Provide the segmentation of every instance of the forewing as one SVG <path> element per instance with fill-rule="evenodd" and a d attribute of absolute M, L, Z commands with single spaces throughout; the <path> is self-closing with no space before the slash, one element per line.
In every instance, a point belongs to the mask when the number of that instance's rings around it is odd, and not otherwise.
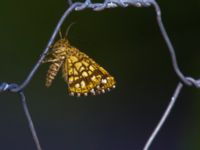
<path fill-rule="evenodd" d="M 68 56 L 63 66 L 63 76 L 68 85 L 68 88 L 70 95 L 75 95 L 79 96 L 83 95 L 87 96 L 89 94 L 93 95 L 103 93 L 110 90 L 110 89 L 115 87 L 115 79 L 103 68 L 85 54 L 79 51 Z"/>

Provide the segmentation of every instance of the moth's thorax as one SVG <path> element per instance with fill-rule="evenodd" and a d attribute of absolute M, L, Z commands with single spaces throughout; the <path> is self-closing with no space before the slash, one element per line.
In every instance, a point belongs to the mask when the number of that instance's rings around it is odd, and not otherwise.
<path fill-rule="evenodd" d="M 73 55 L 79 51 L 79 50 L 74 47 L 70 45 L 69 41 L 65 38 L 61 38 L 63 39 L 58 40 L 54 45 L 52 49 L 55 51 L 57 51 L 57 53 L 64 52 L 67 54 L 65 55 Z"/>
<path fill-rule="evenodd" d="M 53 45 L 52 49 L 56 50 L 59 49 L 65 49 L 70 46 L 69 41 L 65 39 L 61 39 L 59 40 Z"/>

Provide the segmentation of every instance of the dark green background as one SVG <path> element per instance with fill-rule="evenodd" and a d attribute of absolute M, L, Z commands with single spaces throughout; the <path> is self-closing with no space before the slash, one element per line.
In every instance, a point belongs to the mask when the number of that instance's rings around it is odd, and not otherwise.
<path fill-rule="evenodd" d="M 58 75 L 52 87 L 48 89 L 44 87 L 44 82 L 48 65 L 42 65 L 30 83 L 25 90 L 29 107 L 43 148 L 45 150 L 141 150 L 146 141 L 162 114 L 169 101 L 172 94 L 179 80 L 173 70 L 168 50 L 159 31 L 156 21 L 154 8 L 140 8 L 130 7 L 125 9 L 121 8 L 106 10 L 102 12 L 94 12 L 87 10 L 80 12 L 75 12 L 68 18 L 63 26 L 64 31 L 71 22 L 76 22 L 70 32 L 68 37 L 72 44 L 80 49 L 94 59 L 116 77 L 117 83 L 117 88 L 111 92 L 106 94 L 93 97 L 79 98 L 68 96 L 67 89 L 67 85 L 61 77 L 61 74 Z M 25 79 L 29 72 L 36 62 L 47 43 L 57 22 L 67 7 L 66 0 L 36 0 L 32 1 L 22 0 L 1 0 L 0 11 L 0 81 L 21 83 Z M 180 67 L 185 74 L 196 78 L 200 77 L 199 61 L 200 57 L 199 47 L 200 39 L 200 3 L 198 0 L 184 1 L 180 0 L 170 1 L 163 1 L 159 0 L 163 15 L 164 23 L 173 43 L 175 47 Z M 193 88 L 184 88 L 177 102 L 174 110 L 150 149 L 154 150 L 200 150 L 200 91 Z M 4 93 L 0 95 L 0 150 L 36 150 L 17 94 Z"/>

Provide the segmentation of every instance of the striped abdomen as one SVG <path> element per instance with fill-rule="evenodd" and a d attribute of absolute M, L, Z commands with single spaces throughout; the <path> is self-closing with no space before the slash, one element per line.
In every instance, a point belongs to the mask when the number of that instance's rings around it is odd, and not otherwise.
<path fill-rule="evenodd" d="M 47 86 L 45 87 L 50 87 L 52 83 L 52 82 L 57 74 L 59 70 L 62 65 L 64 60 L 59 61 L 61 62 L 56 62 L 50 65 L 50 66 L 47 73 L 45 85 Z"/>

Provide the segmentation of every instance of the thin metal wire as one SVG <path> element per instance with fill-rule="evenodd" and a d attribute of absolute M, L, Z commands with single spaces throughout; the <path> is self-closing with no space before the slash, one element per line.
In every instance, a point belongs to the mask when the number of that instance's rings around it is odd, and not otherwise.
<path fill-rule="evenodd" d="M 188 81 L 181 71 L 180 70 L 180 69 L 177 62 L 175 51 L 173 46 L 166 31 L 162 21 L 161 15 L 161 11 L 159 6 L 156 1 L 152 1 L 151 3 L 152 3 L 156 11 L 157 17 L 157 22 L 159 26 L 161 33 L 168 47 L 168 51 L 169 50 L 172 62 L 172 63 L 174 70 L 181 81 L 188 86 L 191 86 L 192 85 L 190 81 Z"/>
<path fill-rule="evenodd" d="M 7 85 L 9 84 L 5 83 L 0 84 L 0 93 L 5 91 L 18 92 L 21 96 L 25 113 L 28 120 L 31 131 L 38 150 L 42 150 L 41 149 L 37 135 L 34 128 L 32 120 L 27 107 L 26 104 L 24 93 L 22 91 L 29 83 L 35 74 L 46 55 L 47 54 L 50 47 L 53 43 L 57 34 L 59 31 L 64 21 L 69 15 L 73 10 L 78 11 L 80 11 L 89 8 L 94 10 L 92 11 L 101 11 L 105 9 L 111 8 L 122 7 L 134 6 L 139 7 L 148 7 L 151 5 L 153 5 L 156 11 L 158 25 L 160 29 L 160 31 L 169 50 L 172 62 L 172 65 L 175 72 L 179 78 L 182 83 L 179 83 L 172 98 L 170 103 L 156 128 L 148 140 L 145 146 L 144 150 L 148 150 L 148 149 L 152 143 L 158 133 L 162 127 L 165 121 L 169 115 L 178 96 L 182 89 L 183 85 L 189 86 L 193 86 L 197 88 L 200 88 L 200 80 L 196 80 L 191 77 L 185 77 L 183 73 L 181 71 L 178 65 L 178 63 L 176 57 L 175 51 L 167 33 L 163 24 L 161 16 L 161 11 L 159 6 L 155 0 L 107 0 L 103 3 L 93 3 L 89 0 L 87 0 L 83 3 L 79 2 L 73 3 L 72 0 L 68 0 L 70 7 L 65 11 L 63 15 L 58 22 L 46 47 L 37 62 L 23 82 L 18 86 L 11 86 L 15 84 L 13 84 Z"/>
<path fill-rule="evenodd" d="M 147 141 L 143 149 L 144 150 L 148 150 L 150 147 L 152 143 L 156 137 L 163 126 L 165 122 L 169 116 L 170 113 L 173 108 L 178 97 L 182 89 L 183 85 L 184 84 L 180 83 L 177 86 L 177 87 L 172 97 L 170 102 L 165 111 L 156 127 L 151 135 Z"/>
<path fill-rule="evenodd" d="M 73 4 L 65 11 L 63 15 L 58 22 L 56 28 L 55 28 L 51 37 L 47 45 L 36 64 L 35 65 L 26 78 L 20 86 L 15 89 L 12 90 L 16 92 L 23 90 L 28 84 L 31 80 L 34 75 L 39 67 L 42 61 L 45 57 L 50 47 L 53 43 L 56 36 L 59 31 L 60 28 L 67 16 L 78 6 L 82 4 L 83 3 L 75 3 Z"/>
<path fill-rule="evenodd" d="M 30 72 L 29 74 L 22 84 L 19 86 L 15 84 L 10 84 L 4 83 L 0 84 L 0 93 L 3 92 L 8 91 L 12 92 L 16 92 L 20 94 L 21 98 L 22 105 L 27 119 L 28 121 L 29 127 L 31 131 L 33 138 L 34 141 L 37 148 L 37 150 L 42 150 L 36 131 L 27 106 L 25 96 L 23 92 L 22 91 L 28 84 L 36 72 L 49 49 L 49 48 L 54 41 L 55 38 L 61 26 L 65 19 L 75 7 L 79 6 L 82 3 L 74 3 L 76 4 L 72 4 L 69 9 L 67 9 L 59 21 L 52 35 L 52 36 L 49 41 L 44 51 L 40 57 L 36 64 Z"/>
<path fill-rule="evenodd" d="M 169 38 L 162 22 L 161 13 L 160 7 L 159 6 L 156 1 L 152 0 L 145 0 L 147 1 L 141 0 L 134 1 L 128 0 L 121 0 L 105 1 L 107 5 L 106 4 L 106 7 L 104 3 L 95 3 L 93 4 L 89 1 L 91 0 L 86 0 L 86 2 L 85 3 L 81 3 L 77 2 L 72 4 L 64 13 L 60 20 L 58 22 L 56 28 L 55 28 L 51 37 L 44 51 L 39 59 L 35 65 L 21 85 L 15 89 L 12 90 L 16 92 L 22 90 L 29 84 L 27 83 L 29 83 L 36 72 L 45 56 L 48 51 L 50 47 L 53 43 L 56 36 L 59 31 L 60 28 L 64 21 L 70 13 L 74 10 L 79 11 L 84 9 L 91 8 L 95 11 L 103 10 L 107 8 L 111 8 L 111 6 L 115 7 L 116 5 L 125 7 L 129 4 L 140 7 L 144 6 L 145 7 L 149 6 L 149 4 L 152 4 L 155 8 L 157 16 L 157 20 L 160 30 L 165 41 L 168 47 L 172 61 L 173 67 L 177 75 L 183 83 L 189 86 L 194 85 L 189 81 L 187 79 L 180 70 L 179 66 L 178 65 L 175 52 L 171 42 Z M 104 8 L 102 7 L 103 5 L 104 7 Z"/>
<path fill-rule="evenodd" d="M 37 150 L 42 150 L 42 149 L 40 145 L 39 139 L 36 132 L 32 119 L 28 108 L 25 96 L 23 92 L 19 92 L 21 99 L 22 106 L 25 114 L 28 121 L 28 123 L 32 136 L 34 141 L 37 148 Z"/>
<path fill-rule="evenodd" d="M 36 146 L 37 150 L 42 150 L 39 140 L 39 139 L 36 132 L 31 116 L 28 108 L 25 96 L 23 92 L 24 91 L 18 91 L 20 92 L 16 92 L 20 95 L 20 98 L 24 112 L 28 122 L 29 126 L 34 142 Z M 11 91 L 19 86 L 16 84 L 1 83 L 0 86 L 0 93 L 3 92 L 9 91 L 12 92 L 14 91 Z"/>
<path fill-rule="evenodd" d="M 167 107 L 165 112 L 161 118 L 159 122 L 151 135 L 147 141 L 143 149 L 144 150 L 149 150 L 150 147 L 153 142 L 164 124 L 168 117 L 170 113 L 173 108 L 177 98 L 180 93 L 183 86 L 183 84 L 187 86 L 193 86 L 197 88 L 200 88 L 200 80 L 196 80 L 191 77 L 185 77 L 182 72 L 181 72 L 177 62 L 175 51 L 168 35 L 163 24 L 161 15 L 161 11 L 159 6 L 156 1 L 153 0 L 151 3 L 154 7 L 156 12 L 157 18 L 157 22 L 160 29 L 160 31 L 168 47 L 169 52 L 171 57 L 172 63 L 173 68 L 175 72 L 179 78 L 182 83 L 179 83 L 171 99 L 171 101 Z"/>

